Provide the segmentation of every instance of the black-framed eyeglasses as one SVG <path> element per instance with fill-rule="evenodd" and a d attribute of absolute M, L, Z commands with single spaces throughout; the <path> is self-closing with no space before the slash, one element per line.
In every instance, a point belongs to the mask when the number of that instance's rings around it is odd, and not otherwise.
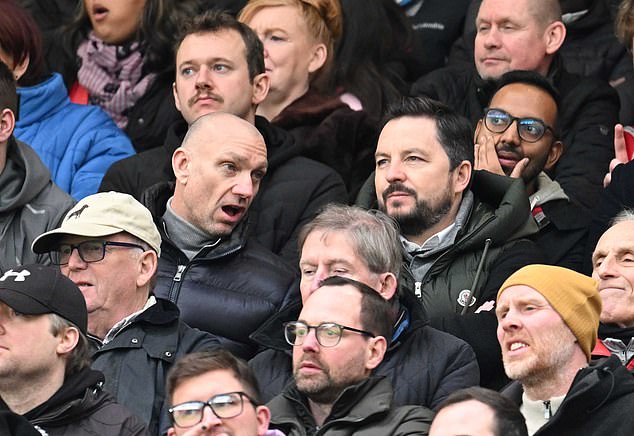
<path fill-rule="evenodd" d="M 487 129 L 494 133 L 503 133 L 517 120 L 517 131 L 520 138 L 525 141 L 531 143 L 539 141 L 549 129 L 554 134 L 553 128 L 549 126 L 540 119 L 527 117 L 523 118 L 514 117 L 504 110 L 495 108 L 486 108 L 484 115 L 484 124 Z"/>
<path fill-rule="evenodd" d="M 284 330 L 286 341 L 293 346 L 298 346 L 302 345 L 306 337 L 309 333 L 311 328 L 316 330 L 316 337 L 319 344 L 324 347 L 334 347 L 339 343 L 343 334 L 344 330 L 353 332 L 373 338 L 377 336 L 370 332 L 342 325 L 332 322 L 325 322 L 315 326 L 307 324 L 301 321 L 292 321 L 284 324 Z"/>
<path fill-rule="evenodd" d="M 194 426 L 202 421 L 204 413 L 204 408 L 208 406 L 215 415 L 221 419 L 226 419 L 235 417 L 239 415 L 243 412 L 245 398 L 255 407 L 257 407 L 257 402 L 244 392 L 231 392 L 215 395 L 205 402 L 199 401 L 191 401 L 178 404 L 171 407 L 168 411 L 174 424 L 179 427 L 186 428 Z"/>
<path fill-rule="evenodd" d="M 59 244 L 51 253 L 51 259 L 54 265 L 66 265 L 71 257 L 73 250 L 77 249 L 79 255 L 82 260 L 87 263 L 96 262 L 103 260 L 108 246 L 128 248 L 137 248 L 145 251 L 145 248 L 140 245 L 132 243 L 111 241 L 89 240 L 76 244 Z"/>

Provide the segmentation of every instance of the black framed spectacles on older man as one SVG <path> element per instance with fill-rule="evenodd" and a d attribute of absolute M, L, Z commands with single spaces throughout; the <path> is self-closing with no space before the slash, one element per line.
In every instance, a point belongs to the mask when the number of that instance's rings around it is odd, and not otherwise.
<path fill-rule="evenodd" d="M 135 248 L 145 251 L 146 249 L 141 245 L 133 243 L 112 241 L 94 240 L 90 240 L 75 244 L 60 244 L 50 253 L 52 263 L 56 265 L 67 265 L 72 255 L 73 250 L 77 249 L 79 255 L 82 260 L 87 263 L 97 262 L 104 259 L 106 251 L 106 247 Z"/>

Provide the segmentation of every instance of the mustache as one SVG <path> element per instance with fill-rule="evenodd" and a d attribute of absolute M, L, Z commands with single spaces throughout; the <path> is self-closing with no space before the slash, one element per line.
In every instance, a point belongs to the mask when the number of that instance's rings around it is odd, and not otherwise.
<path fill-rule="evenodd" d="M 517 159 L 518 161 L 522 159 L 524 156 L 518 152 L 518 148 L 516 147 L 511 146 L 505 143 L 500 143 L 500 145 L 496 148 L 496 152 L 500 153 L 501 152 L 502 152 L 514 155 Z"/>
<path fill-rule="evenodd" d="M 395 192 L 403 192 L 412 196 L 416 197 L 417 195 L 416 191 L 406 186 L 400 182 L 396 182 L 391 184 L 383 191 L 382 196 L 384 203 L 387 199 L 387 196 Z"/>
<path fill-rule="evenodd" d="M 198 99 L 203 98 L 210 98 L 222 104 L 224 101 L 222 97 L 214 93 L 213 93 L 206 91 L 198 91 L 198 92 L 188 100 L 188 106 L 191 106 L 190 107 L 194 105 Z"/>

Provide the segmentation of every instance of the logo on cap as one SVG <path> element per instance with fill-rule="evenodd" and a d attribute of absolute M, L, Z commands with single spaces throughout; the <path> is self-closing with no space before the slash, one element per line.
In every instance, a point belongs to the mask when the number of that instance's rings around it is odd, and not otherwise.
<path fill-rule="evenodd" d="M 27 270 L 23 270 L 19 272 L 16 272 L 12 270 L 7 270 L 4 274 L 0 279 L 0 281 L 4 281 L 8 278 L 11 277 L 15 277 L 14 281 L 17 282 L 23 282 L 27 276 L 29 276 L 32 274 Z"/>
<path fill-rule="evenodd" d="M 67 221 L 71 219 L 72 218 L 80 218 L 81 215 L 85 209 L 89 207 L 87 204 L 85 204 L 79 209 L 73 212 L 68 216 Z"/>

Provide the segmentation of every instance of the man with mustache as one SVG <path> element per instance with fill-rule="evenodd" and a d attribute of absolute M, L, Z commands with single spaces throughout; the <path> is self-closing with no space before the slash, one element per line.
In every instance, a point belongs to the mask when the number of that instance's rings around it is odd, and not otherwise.
<path fill-rule="evenodd" d="M 532 238 L 543 251 L 546 263 L 565 267 L 581 272 L 584 261 L 585 249 L 590 215 L 567 195 L 557 181 L 552 180 L 545 172 L 554 168 L 566 147 L 558 138 L 559 95 L 546 78 L 532 71 L 513 71 L 501 76 L 497 89 L 477 126 L 475 133 L 475 161 L 474 168 L 512 177 L 521 177 L 524 181 L 531 206 L 531 212 L 540 230 Z"/>
<path fill-rule="evenodd" d="M 537 231 L 537 227 L 531 215 L 523 181 L 480 171 L 473 171 L 473 144 L 468 121 L 443 104 L 426 98 L 408 98 L 390 108 L 377 145 L 374 185 L 379 208 L 399 223 L 405 259 L 415 281 L 412 291 L 418 298 L 429 316 L 432 326 L 461 338 L 473 347 L 481 370 L 481 384 L 488 387 L 500 387 L 504 382 L 499 357 L 500 350 L 494 335 L 496 324 L 493 312 L 496 291 L 507 277 L 522 266 L 540 261 L 542 257 L 535 243 L 522 238 Z"/>
<path fill-rule="evenodd" d="M 616 356 L 591 362 L 591 352 L 597 341 L 597 331 L 602 310 L 602 300 L 597 291 L 597 282 L 589 277 L 562 267 L 546 265 L 529 265 L 514 273 L 501 287 L 497 296 L 496 314 L 498 321 L 497 335 L 501 346 L 505 372 L 514 381 L 501 392 L 520 406 L 530 435 L 545 436 L 573 435 L 577 436 L 598 435 L 624 436 L 631 434 L 634 423 L 634 380 Z"/>
<path fill-rule="evenodd" d="M 370 435 L 426 435 L 433 415 L 430 410 L 421 406 L 394 406 L 391 383 L 388 378 L 370 375 L 382 361 L 389 343 L 392 327 L 389 317 L 391 306 L 381 295 L 367 285 L 345 277 L 336 276 L 325 279 L 322 286 L 307 298 L 297 321 L 285 322 L 284 329 L 286 341 L 293 346 L 293 382 L 267 404 L 271 412 L 270 428 L 280 430 L 287 436 L 341 434 Z"/>
<path fill-rule="evenodd" d="M 174 182 L 176 178 L 172 166 L 171 156 L 181 144 L 189 126 L 201 116 L 216 112 L 225 112 L 238 116 L 255 126 L 264 138 L 268 156 L 268 169 L 259 193 L 250 210 L 250 224 L 246 234 L 294 265 L 297 261 L 297 235 L 300 227 L 311 219 L 326 204 L 332 202 L 345 202 L 347 198 L 345 186 L 340 176 L 332 169 L 320 163 L 300 156 L 304 148 L 282 129 L 272 126 L 265 118 L 255 115 L 257 106 L 268 94 L 270 80 L 265 70 L 263 45 L 250 28 L 233 17 L 217 10 L 211 10 L 181 23 L 176 54 L 176 75 L 173 87 L 176 108 L 181 112 L 183 119 L 170 127 L 164 145 L 120 161 L 111 167 L 104 177 L 100 191 L 116 191 L 128 193 L 140 200 L 143 195 L 154 196 L 159 183 Z"/>

